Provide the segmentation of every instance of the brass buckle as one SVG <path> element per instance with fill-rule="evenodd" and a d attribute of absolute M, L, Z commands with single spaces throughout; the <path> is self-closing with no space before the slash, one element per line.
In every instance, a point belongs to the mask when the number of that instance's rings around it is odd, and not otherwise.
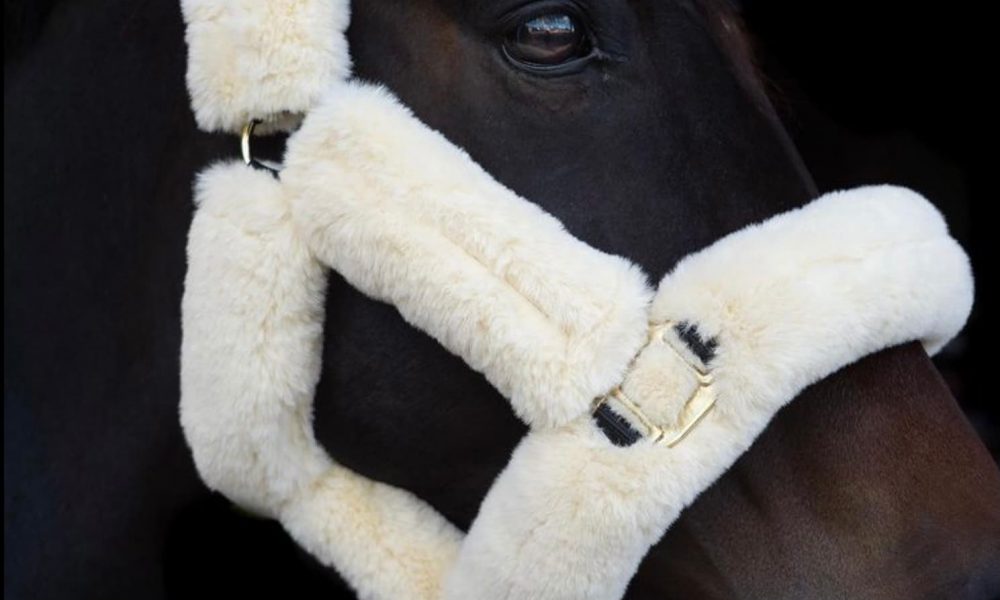
<path fill-rule="evenodd" d="M 698 381 L 698 387 L 687 400 L 681 411 L 676 425 L 669 427 L 657 425 L 643 412 L 639 406 L 626 395 L 619 385 L 598 399 L 594 406 L 594 410 L 611 401 L 625 409 L 645 430 L 645 436 L 653 439 L 653 444 L 662 444 L 670 448 L 677 446 L 711 410 L 716 405 L 716 395 L 713 385 L 714 381 L 711 373 L 699 366 L 688 361 L 667 337 L 666 333 L 674 326 L 673 322 L 667 322 L 653 327 L 650 332 L 650 337 L 643 349 L 655 341 L 660 340 L 670 348 L 683 364 L 687 365 L 693 372 Z"/>

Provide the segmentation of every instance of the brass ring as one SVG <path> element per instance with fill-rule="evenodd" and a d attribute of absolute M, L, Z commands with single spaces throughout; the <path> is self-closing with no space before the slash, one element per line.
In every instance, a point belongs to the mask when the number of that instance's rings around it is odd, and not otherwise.
<path fill-rule="evenodd" d="M 255 127 L 262 122 L 260 119 L 252 119 L 243 126 L 241 134 L 241 151 L 243 160 L 246 165 L 254 168 L 264 170 L 269 172 L 277 178 L 281 169 L 280 165 L 267 160 L 260 160 L 253 157 L 251 149 L 251 140 Z"/>
<path fill-rule="evenodd" d="M 241 137 L 241 150 L 243 159 L 246 165 L 250 166 L 254 164 L 254 160 L 251 153 L 251 149 L 250 140 L 256 125 L 260 123 L 260 119 L 252 119 L 243 126 Z"/>

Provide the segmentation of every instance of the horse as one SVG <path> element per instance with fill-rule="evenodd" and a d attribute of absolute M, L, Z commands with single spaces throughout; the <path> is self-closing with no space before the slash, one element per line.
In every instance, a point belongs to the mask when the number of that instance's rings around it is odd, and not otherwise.
<path fill-rule="evenodd" d="M 206 163 L 236 154 L 233 138 L 196 132 L 183 83 L 185 54 L 179 8 L 171 3 L 77 3 L 25 10 L 26 38 L 5 65 L 5 214 L 5 286 L 5 532 L 5 592 L 12 597 L 182 597 L 275 591 L 303 596 L 353 597 L 337 576 L 298 550 L 275 524 L 244 515 L 200 484 L 180 430 L 177 413 L 179 321 L 192 178 Z M 462 147 L 498 180 L 559 218 L 571 233 L 603 251 L 627 256 L 657 279 L 681 257 L 736 229 L 804 203 L 819 193 L 765 92 L 734 9 L 723 0 L 553 1 L 370 0 L 354 3 L 349 35 L 356 77 L 385 84 L 423 120 Z M 746 454 L 689 508 L 649 553 L 627 591 L 629 599 L 958 598 L 986 600 L 1000 594 L 1000 474 L 921 347 L 909 344 L 874 354 L 810 387 L 779 414 Z M 463 529 L 525 429 L 483 377 L 409 325 L 392 308 L 363 296 L 334 274 L 328 294 L 323 374 L 316 394 L 316 436 L 335 459 L 362 474 L 414 492 Z M 526 24 L 543 16 L 560 25 L 558 43 L 535 39 Z M 265 150 L 280 152 L 280 137 Z"/>

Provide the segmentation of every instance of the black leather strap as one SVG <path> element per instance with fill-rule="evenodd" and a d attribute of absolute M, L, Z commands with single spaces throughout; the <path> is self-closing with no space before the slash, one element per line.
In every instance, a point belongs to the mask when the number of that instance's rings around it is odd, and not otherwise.
<path fill-rule="evenodd" d="M 619 415 L 609 406 L 605 403 L 601 403 L 593 413 L 593 417 L 598 427 L 604 434 L 614 445 L 623 447 L 630 446 L 638 441 L 643 436 L 625 418 Z"/>

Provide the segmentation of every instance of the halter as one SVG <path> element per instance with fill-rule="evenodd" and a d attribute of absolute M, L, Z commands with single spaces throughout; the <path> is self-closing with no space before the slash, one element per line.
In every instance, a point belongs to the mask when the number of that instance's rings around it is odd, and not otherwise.
<path fill-rule="evenodd" d="M 182 310 L 181 421 L 199 473 L 208 486 L 251 510 L 278 519 L 300 545 L 342 575 L 362 598 L 620 598 L 643 556 L 688 504 L 747 449 L 778 409 L 810 384 L 874 351 L 912 339 L 934 354 L 961 329 L 972 306 L 972 280 L 968 260 L 931 204 L 911 190 L 883 185 L 828 194 L 803 207 L 743 229 L 680 261 L 653 291 L 639 267 L 574 239 L 558 220 L 494 180 L 462 150 L 425 125 L 383 87 L 350 81 L 346 39 L 349 6 L 345 0 L 183 0 L 189 53 L 188 86 L 199 127 L 242 134 L 243 160 L 214 165 L 198 175 Z M 331 267 L 364 294 L 395 306 L 403 317 L 483 374 L 531 428 L 486 496 L 469 532 L 463 533 L 410 492 L 370 480 L 334 462 L 316 441 L 311 426 L 313 394 L 320 374 L 326 276 Z M 261 130 L 293 129 L 281 169 L 254 159 L 249 144 L 259 121 Z"/>

